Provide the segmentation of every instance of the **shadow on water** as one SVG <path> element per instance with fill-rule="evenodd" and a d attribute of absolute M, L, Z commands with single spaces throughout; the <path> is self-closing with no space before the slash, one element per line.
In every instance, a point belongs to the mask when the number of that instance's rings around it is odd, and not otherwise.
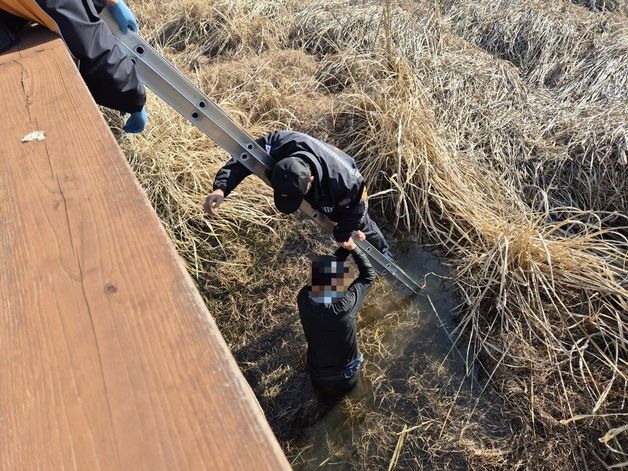
<path fill-rule="evenodd" d="M 359 336 L 361 343 L 366 331 L 382 321 L 383 316 L 391 320 L 384 325 L 381 341 L 387 354 L 365 356 L 366 361 L 364 366 L 366 370 L 385 372 L 388 382 L 394 385 L 395 394 L 411 394 L 407 366 L 409 360 L 423 357 L 426 361 L 439 362 L 439 369 L 448 382 L 456 387 L 466 386 L 469 391 L 477 390 L 475 371 L 467 371 L 465 360 L 450 336 L 455 327 L 453 316 L 457 304 L 449 281 L 451 274 L 440 258 L 432 252 L 407 244 L 399 244 L 394 248 L 395 261 L 424 287 L 414 298 L 399 299 L 399 291 L 387 288 L 383 292 L 371 293 L 371 298 L 359 314 Z M 352 454 L 353 439 L 363 432 L 361 424 L 351 417 L 346 403 L 341 403 L 332 409 L 319 414 L 303 432 L 302 437 L 294 444 L 299 454 L 293 461 L 294 469 L 306 470 L 320 468 L 331 469 L 351 469 L 345 460 L 334 458 L 341 454 L 345 456 Z M 378 406 L 375 402 L 372 392 L 373 387 L 363 374 L 360 383 L 348 398 L 350 402 L 363 401 L 372 410 L 377 410 Z M 408 419 L 416 415 L 416 405 L 410 405 L 407 413 Z"/>

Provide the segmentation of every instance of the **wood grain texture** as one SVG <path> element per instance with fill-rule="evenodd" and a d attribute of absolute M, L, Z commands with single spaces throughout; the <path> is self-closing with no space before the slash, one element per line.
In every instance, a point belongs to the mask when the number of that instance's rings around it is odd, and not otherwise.
<path fill-rule="evenodd" d="M 290 468 L 255 399 L 201 299 L 60 40 L 36 30 L 20 47 L 0 56 L 0 225 L 0 470 L 70 469 L 103 470 L 286 469 Z M 19 139 L 35 130 L 44 130 L 47 140 L 22 144 Z"/>

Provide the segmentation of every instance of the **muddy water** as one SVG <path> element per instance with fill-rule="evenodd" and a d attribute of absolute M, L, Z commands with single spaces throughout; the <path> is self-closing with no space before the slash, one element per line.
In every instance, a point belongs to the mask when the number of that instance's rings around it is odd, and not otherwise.
<path fill-rule="evenodd" d="M 461 384 L 465 382 L 473 385 L 473 373 L 468 375 L 462 355 L 452 341 L 451 334 L 455 326 L 452 318 L 457 302 L 452 293 L 450 279 L 451 274 L 440 258 L 428 250 L 414 248 L 410 245 L 398 244 L 393 251 L 396 261 L 404 270 L 424 286 L 419 295 L 411 299 L 399 299 L 398 291 L 385 287 L 374 292 L 359 315 L 359 336 L 363 338 L 369 329 L 378 328 L 383 334 L 381 340 L 386 354 L 365 354 L 365 370 L 386 372 L 387 378 L 395 383 L 395 392 L 402 395 L 407 375 L 406 364 L 409 358 L 414 358 L 418 355 L 439 363 L 444 375 Z M 303 436 L 295 445 L 299 452 L 292 464 L 296 470 L 323 469 L 351 469 L 345 461 L 337 457 L 350 455 L 353 440 L 363 432 L 361 424 L 350 418 L 346 403 L 341 403 L 329 411 L 304 430 Z M 372 386 L 363 373 L 360 385 L 349 395 L 350 401 L 358 401 L 370 398 Z M 371 401 L 369 407 L 377 408 L 375 402 Z"/>

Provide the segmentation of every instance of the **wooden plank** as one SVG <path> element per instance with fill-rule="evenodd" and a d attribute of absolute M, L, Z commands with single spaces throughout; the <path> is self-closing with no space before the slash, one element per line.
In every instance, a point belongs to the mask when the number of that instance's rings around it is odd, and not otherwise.
<path fill-rule="evenodd" d="M 0 134 L 0 260 L 0 426 L 0 469 L 139 469 L 155 470 L 200 469 L 285 469 L 290 468 L 251 391 L 117 145 L 60 40 L 46 34 L 46 41 L 20 50 L 20 57 L 0 63 L 0 106 L 4 113 Z M 34 130 L 44 130 L 46 140 L 21 144 L 20 138 Z"/>

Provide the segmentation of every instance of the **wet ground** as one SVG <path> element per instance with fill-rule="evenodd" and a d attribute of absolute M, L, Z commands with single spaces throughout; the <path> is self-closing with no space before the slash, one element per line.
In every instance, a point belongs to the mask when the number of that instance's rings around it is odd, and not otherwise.
<path fill-rule="evenodd" d="M 448 380 L 470 390 L 474 389 L 474 373 L 468 374 L 462 354 L 454 344 L 451 335 L 454 329 L 453 314 L 457 304 L 450 285 L 450 272 L 439 257 L 429 250 L 417 249 L 415 245 L 400 245 L 393 250 L 396 262 L 424 287 L 418 295 L 412 298 L 400 299 L 397 291 L 387 287 L 374 291 L 359 315 L 359 336 L 364 337 L 366 332 L 377 324 L 383 335 L 380 341 L 385 350 L 385 354 L 365 354 L 364 373 L 371 371 L 385 372 L 388 381 L 395 385 L 395 394 L 409 393 L 403 389 L 408 387 L 406 362 L 411 358 L 424 357 L 426 362 L 438 363 L 438 368 Z M 349 406 L 344 402 L 327 411 L 314 411 L 315 416 L 305 428 L 301 437 L 294 445 L 299 450 L 297 458 L 293 462 L 294 469 L 352 469 L 338 456 L 351 454 L 355 436 L 363 432 L 360 423 L 350 416 Z M 360 402 L 372 408 L 378 408 L 371 393 L 372 385 L 367 378 L 369 374 L 363 374 L 360 384 L 349 396 L 350 402 Z M 408 411 L 409 416 L 417 411 Z"/>

